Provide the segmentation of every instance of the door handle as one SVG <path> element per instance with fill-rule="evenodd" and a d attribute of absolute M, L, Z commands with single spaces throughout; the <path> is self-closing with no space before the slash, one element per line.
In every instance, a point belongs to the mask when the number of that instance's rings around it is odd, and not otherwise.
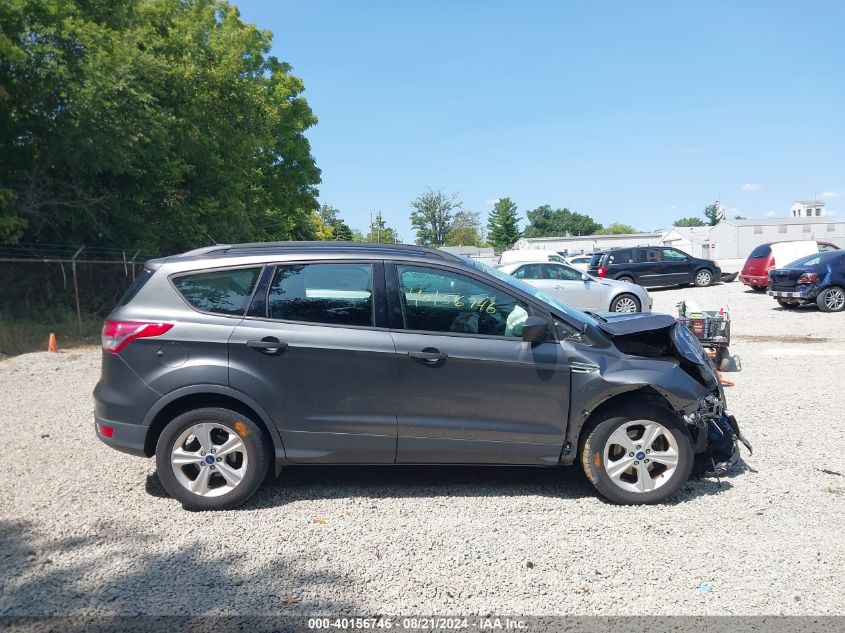
<path fill-rule="evenodd" d="M 246 342 L 247 347 L 269 355 L 284 353 L 288 347 L 287 343 L 281 341 L 274 337 L 265 337 L 260 340 L 250 340 Z"/>
<path fill-rule="evenodd" d="M 448 358 L 448 354 L 439 352 L 440 351 L 432 348 L 428 348 L 421 351 L 412 351 L 407 353 L 410 359 L 422 361 L 429 364 L 435 364 L 444 361 Z"/>

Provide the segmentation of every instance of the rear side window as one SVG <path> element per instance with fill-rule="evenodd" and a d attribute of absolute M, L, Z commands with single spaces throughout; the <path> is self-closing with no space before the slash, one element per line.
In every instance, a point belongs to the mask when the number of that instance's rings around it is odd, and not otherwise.
<path fill-rule="evenodd" d="M 155 271 L 144 267 L 141 272 L 140 272 L 119 301 L 118 306 L 125 306 L 136 296 L 153 275 Z"/>
<path fill-rule="evenodd" d="M 273 319 L 339 325 L 374 326 L 373 295 L 373 268 L 371 264 L 348 263 L 333 264 L 299 264 L 278 266 L 269 291 L 269 316 Z"/>
<path fill-rule="evenodd" d="M 220 270 L 179 276 L 173 279 L 174 285 L 187 302 L 200 311 L 228 315 L 243 316 L 261 270 L 261 267 L 253 268 Z"/>
<path fill-rule="evenodd" d="M 634 263 L 634 254 L 632 250 L 625 249 L 624 250 L 613 251 L 608 254 L 607 261 L 607 265 L 616 264 L 625 264 Z"/>
<path fill-rule="evenodd" d="M 771 249 L 770 245 L 766 244 L 762 244 L 753 249 L 749 256 L 749 259 L 758 259 L 767 258 L 771 253 Z"/>

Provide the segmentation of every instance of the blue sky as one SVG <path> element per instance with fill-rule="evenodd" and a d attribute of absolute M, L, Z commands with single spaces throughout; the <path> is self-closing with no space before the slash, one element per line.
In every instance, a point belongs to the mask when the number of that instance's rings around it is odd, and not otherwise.
<path fill-rule="evenodd" d="M 821 194 L 839 218 L 845 214 L 845 1 L 631 2 L 309 1 L 236 1 L 245 20 L 273 31 L 273 54 L 292 65 L 305 84 L 305 94 L 320 123 L 307 133 L 323 177 L 319 199 L 338 207 L 349 224 L 365 230 L 370 213 L 380 210 L 405 241 L 414 241 L 409 221 L 410 201 L 428 186 L 458 192 L 466 208 L 488 214 L 493 199 L 509 196 L 523 212 L 545 203 L 589 214 L 606 224 L 619 220 L 644 230 L 664 227 L 680 216 L 699 215 L 704 206 L 718 197 L 731 211 L 749 217 L 786 216 L 789 203 Z"/>

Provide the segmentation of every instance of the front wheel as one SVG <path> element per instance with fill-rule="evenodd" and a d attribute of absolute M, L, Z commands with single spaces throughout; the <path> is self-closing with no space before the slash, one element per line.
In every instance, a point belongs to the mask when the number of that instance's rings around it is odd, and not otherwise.
<path fill-rule="evenodd" d="M 633 313 L 641 311 L 641 304 L 638 298 L 632 294 L 624 293 L 614 298 L 610 305 L 609 309 L 611 312 L 624 313 Z"/>
<path fill-rule="evenodd" d="M 156 463 L 158 476 L 167 492 L 190 510 L 214 510 L 234 508 L 247 500 L 258 488 L 268 472 L 272 453 L 269 443 L 262 430 L 249 418 L 237 412 L 221 408 L 203 408 L 186 412 L 172 420 L 163 430 L 158 440 L 156 450 Z"/>
<path fill-rule="evenodd" d="M 713 277 L 711 272 L 707 269 L 703 269 L 698 271 L 695 275 L 694 280 L 694 285 L 698 287 L 705 287 L 711 285 Z"/>
<path fill-rule="evenodd" d="M 816 300 L 820 310 L 826 312 L 839 312 L 845 310 L 845 289 L 835 286 L 833 286 L 822 291 L 818 296 Z"/>
<path fill-rule="evenodd" d="M 693 466 L 693 455 L 691 439 L 682 422 L 673 412 L 658 406 L 645 403 L 609 411 L 590 426 L 581 449 L 581 460 L 585 473 L 598 492 L 610 501 L 619 504 L 653 504 L 663 502 L 675 494 L 689 477 Z"/>

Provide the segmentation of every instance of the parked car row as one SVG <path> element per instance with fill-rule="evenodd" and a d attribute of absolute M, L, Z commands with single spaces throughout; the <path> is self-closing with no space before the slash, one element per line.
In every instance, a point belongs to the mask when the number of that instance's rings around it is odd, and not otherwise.
<path fill-rule="evenodd" d="M 774 297 L 782 308 L 793 309 L 803 305 L 815 303 L 822 312 L 840 312 L 845 310 L 845 251 L 831 250 L 824 252 L 819 252 L 797 259 L 786 266 L 769 271 L 769 286 L 768 295 Z"/>
<path fill-rule="evenodd" d="M 739 277 L 740 281 L 755 290 L 760 291 L 766 290 L 770 283 L 769 272 L 779 266 L 784 266 L 802 257 L 820 252 L 825 252 L 839 250 L 836 245 L 829 242 L 809 240 L 794 240 L 760 244 L 754 248 L 746 260 Z"/>

